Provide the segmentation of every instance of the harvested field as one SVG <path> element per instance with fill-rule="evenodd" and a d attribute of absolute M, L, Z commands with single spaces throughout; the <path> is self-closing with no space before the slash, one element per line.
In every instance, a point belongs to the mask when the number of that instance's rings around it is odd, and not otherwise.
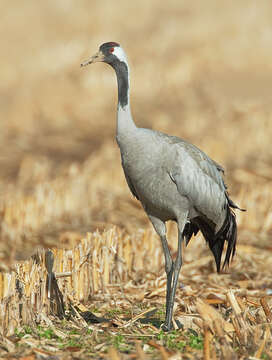
<path fill-rule="evenodd" d="M 256 3 L 207 0 L 202 4 L 175 0 L 159 3 L 154 0 L 134 2 L 81 1 L 11 2 L 3 0 L 1 4 L 1 38 L 0 132 L 0 359 L 88 359 L 272 359 L 272 244 L 272 115 L 271 87 L 272 83 L 272 52 L 271 3 L 265 0 Z M 237 253 L 229 269 L 217 275 L 211 254 L 201 236 L 194 238 L 185 250 L 174 314 L 176 329 L 165 335 L 160 329 L 164 314 L 166 276 L 160 243 L 140 205 L 130 194 L 121 168 L 119 151 L 114 140 L 115 130 L 116 83 L 113 70 L 103 64 L 96 64 L 83 70 L 78 65 L 105 41 L 119 41 L 128 54 L 131 67 L 132 109 L 136 124 L 180 136 L 197 145 L 224 167 L 231 197 L 248 212 L 237 213 L 238 233 Z M 176 251 L 176 224 L 169 223 L 168 234 L 172 252 Z"/>

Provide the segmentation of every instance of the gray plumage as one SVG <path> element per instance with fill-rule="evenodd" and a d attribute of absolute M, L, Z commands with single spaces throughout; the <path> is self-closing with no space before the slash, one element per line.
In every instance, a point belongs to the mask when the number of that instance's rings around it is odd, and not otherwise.
<path fill-rule="evenodd" d="M 119 44 L 111 42 L 101 45 L 99 52 L 89 60 L 82 64 L 83 66 L 93 62 L 102 61 L 112 66 L 116 72 L 118 84 L 117 141 L 120 148 L 123 168 L 128 185 L 132 193 L 141 203 L 156 231 L 160 237 L 165 257 L 165 268 L 167 276 L 166 317 L 163 328 L 167 331 L 171 329 L 173 306 L 177 283 L 182 261 L 182 242 L 185 237 L 187 245 L 192 236 L 200 230 L 207 242 L 215 258 L 217 270 L 220 271 L 222 253 L 225 241 L 227 242 L 227 250 L 224 265 L 228 264 L 235 251 L 237 232 L 235 216 L 231 208 L 239 208 L 229 197 L 223 179 L 223 168 L 195 146 L 177 137 L 164 134 L 158 131 L 136 127 L 130 112 L 129 91 L 129 69 L 126 56 Z M 166 228 L 165 223 L 169 220 L 176 221 L 178 228 L 178 250 L 176 260 L 172 260 L 166 237 Z"/>

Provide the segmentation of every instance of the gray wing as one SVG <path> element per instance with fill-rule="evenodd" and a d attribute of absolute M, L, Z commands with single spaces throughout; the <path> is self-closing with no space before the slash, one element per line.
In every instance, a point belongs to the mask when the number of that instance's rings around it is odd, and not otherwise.
<path fill-rule="evenodd" d="M 204 153 L 193 145 L 186 143 L 178 143 L 173 146 L 176 148 L 175 164 L 170 174 L 171 178 L 175 183 L 180 194 L 188 198 L 192 207 L 201 215 L 205 216 L 216 225 L 216 232 L 220 229 L 224 222 L 226 214 L 226 209 L 228 202 L 226 194 L 226 187 L 223 180 L 222 175 L 223 170 L 221 166 L 216 163 L 212 160 Z"/>
<path fill-rule="evenodd" d="M 167 142 L 170 146 L 174 146 L 179 153 L 184 151 L 190 155 L 190 156 L 207 176 L 211 177 L 219 186 L 223 191 L 227 188 L 225 184 L 223 179 L 222 174 L 224 174 L 224 168 L 219 164 L 208 156 L 201 150 L 196 146 L 190 143 L 185 140 L 175 136 L 171 136 L 157 131 L 153 131 L 160 140 Z"/>

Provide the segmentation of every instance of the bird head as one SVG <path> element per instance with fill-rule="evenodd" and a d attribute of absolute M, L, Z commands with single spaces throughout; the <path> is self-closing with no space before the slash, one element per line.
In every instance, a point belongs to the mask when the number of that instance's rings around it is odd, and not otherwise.
<path fill-rule="evenodd" d="M 99 47 L 99 51 L 90 58 L 82 63 L 81 62 L 81 66 L 85 66 L 96 62 L 103 62 L 108 63 L 108 64 L 113 66 L 113 64 L 117 62 L 115 61 L 127 62 L 125 53 L 118 43 L 114 42 L 108 42 L 103 44 Z"/>

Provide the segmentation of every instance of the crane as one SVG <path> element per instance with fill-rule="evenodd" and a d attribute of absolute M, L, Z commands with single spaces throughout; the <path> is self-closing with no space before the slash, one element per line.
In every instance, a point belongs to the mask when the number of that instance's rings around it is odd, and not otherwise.
<path fill-rule="evenodd" d="M 141 203 L 155 230 L 160 237 L 165 259 L 165 269 L 167 278 L 166 293 L 166 317 L 162 327 L 166 332 L 172 329 L 173 308 L 178 279 L 182 263 L 182 243 L 185 239 L 186 246 L 193 235 L 197 234 L 200 229 L 213 254 L 218 272 L 221 268 L 221 259 L 225 241 L 227 246 L 223 267 L 228 265 L 235 253 L 237 234 L 237 228 L 235 216 L 233 209 L 245 210 L 239 208 L 229 197 L 223 178 L 224 169 L 197 147 L 180 138 L 149 129 L 137 127 L 131 114 L 130 105 L 130 94 L 129 67 L 126 55 L 121 46 L 115 42 L 108 42 L 101 45 L 98 52 L 80 65 L 84 66 L 97 62 L 104 62 L 110 65 L 116 72 L 118 88 L 117 127 L 116 139 L 121 153 L 122 165 L 127 183 L 132 193 Z M 172 259 L 166 236 L 166 222 L 170 220 L 176 221 L 178 230 L 178 244 L 176 260 Z"/>

